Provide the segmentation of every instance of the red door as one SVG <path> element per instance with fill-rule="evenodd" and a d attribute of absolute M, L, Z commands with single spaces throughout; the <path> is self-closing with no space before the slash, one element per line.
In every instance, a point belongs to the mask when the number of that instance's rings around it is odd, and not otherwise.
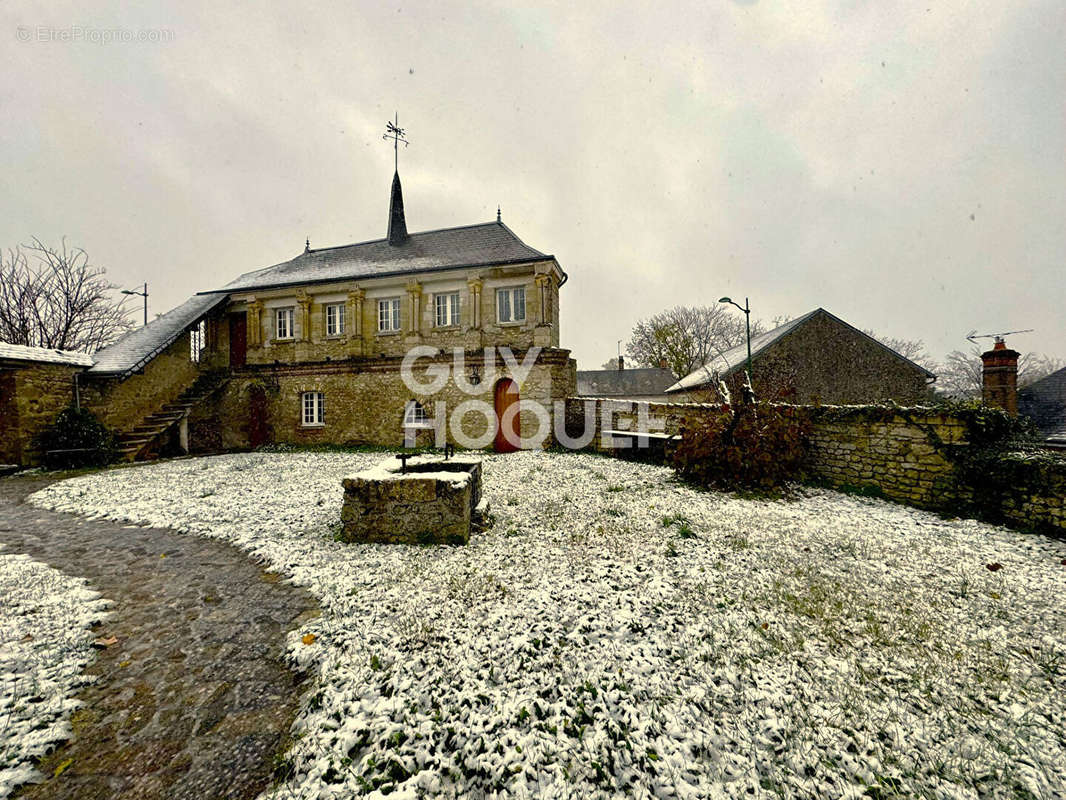
<path fill-rule="evenodd" d="M 230 357 L 229 362 L 231 368 L 243 367 L 246 363 L 247 337 L 247 329 L 246 314 L 242 312 L 229 315 L 229 343 Z"/>
<path fill-rule="evenodd" d="M 519 422 L 519 415 L 516 409 L 512 414 L 508 424 L 509 436 L 504 431 L 504 416 L 507 409 L 519 402 L 519 394 L 517 386 L 513 380 L 505 378 L 496 383 L 494 403 L 497 422 L 497 430 L 494 445 L 495 452 L 506 453 L 513 452 L 518 449 L 518 443 L 520 439 Z"/>

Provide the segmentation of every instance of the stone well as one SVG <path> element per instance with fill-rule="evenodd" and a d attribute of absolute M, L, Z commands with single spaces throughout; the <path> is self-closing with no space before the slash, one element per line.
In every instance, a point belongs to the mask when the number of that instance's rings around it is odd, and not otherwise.
<path fill-rule="evenodd" d="M 481 526 L 487 516 L 488 507 L 481 497 L 481 481 L 482 467 L 480 459 L 459 457 L 446 460 L 433 456 L 420 456 L 409 460 L 404 473 L 398 460 L 390 457 L 373 468 L 343 478 L 342 540 L 347 542 L 464 544 L 468 542 L 472 525 Z"/>

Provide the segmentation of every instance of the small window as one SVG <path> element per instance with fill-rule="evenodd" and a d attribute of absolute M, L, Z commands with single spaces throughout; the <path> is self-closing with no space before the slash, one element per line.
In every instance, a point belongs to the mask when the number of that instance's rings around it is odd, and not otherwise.
<path fill-rule="evenodd" d="M 411 400 L 406 405 L 403 425 L 406 427 L 432 427 L 432 422 L 428 416 L 422 404 L 417 401 Z"/>
<path fill-rule="evenodd" d="M 294 338 L 294 307 L 288 307 L 275 309 L 275 339 L 281 340 Z"/>
<path fill-rule="evenodd" d="M 497 301 L 497 322 L 502 323 L 512 323 L 525 321 L 526 317 L 525 300 L 525 288 L 521 286 L 501 289 L 496 291 Z"/>
<path fill-rule="evenodd" d="M 302 394 L 302 423 L 303 427 L 324 426 L 324 393 L 320 392 L 306 392 Z"/>
<path fill-rule="evenodd" d="M 326 322 L 326 337 L 334 337 L 343 335 L 345 331 L 345 303 L 333 303 L 325 306 Z"/>
<path fill-rule="evenodd" d="M 378 332 L 392 332 L 400 330 L 400 298 L 390 298 L 378 300 Z"/>
<path fill-rule="evenodd" d="M 460 324 L 459 315 L 460 301 L 458 292 L 442 294 L 435 294 L 435 325 L 439 327 L 456 326 Z"/>

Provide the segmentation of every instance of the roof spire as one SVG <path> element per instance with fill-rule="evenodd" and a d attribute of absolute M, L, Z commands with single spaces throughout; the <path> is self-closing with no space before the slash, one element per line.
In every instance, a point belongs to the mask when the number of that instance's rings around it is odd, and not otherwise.
<path fill-rule="evenodd" d="M 310 248 L 309 237 L 307 237 L 305 244 L 305 253 L 309 253 L 310 252 Z"/>
<path fill-rule="evenodd" d="M 497 214 L 497 218 L 496 220 L 499 224 L 502 220 L 501 219 L 501 210 L 499 206 L 498 205 Z"/>
<path fill-rule="evenodd" d="M 391 121 L 387 122 L 387 130 L 383 136 L 384 140 L 392 139 L 394 143 L 394 176 L 391 193 L 388 232 L 388 241 L 390 245 L 397 246 L 403 244 L 408 237 L 405 220 L 401 185 L 398 173 L 398 145 L 401 141 L 408 147 L 408 142 L 405 138 L 405 131 L 398 126 L 398 112 L 395 118 L 395 123 Z"/>

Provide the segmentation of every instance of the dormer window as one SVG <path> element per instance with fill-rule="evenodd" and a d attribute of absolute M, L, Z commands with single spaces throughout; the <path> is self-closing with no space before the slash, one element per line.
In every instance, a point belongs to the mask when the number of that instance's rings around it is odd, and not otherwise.
<path fill-rule="evenodd" d="M 525 297 L 525 290 L 523 286 L 496 289 L 497 309 L 497 322 L 503 324 L 524 322 L 526 318 Z"/>
<path fill-rule="evenodd" d="M 275 339 L 280 340 L 294 339 L 294 307 L 286 307 L 275 309 Z"/>

